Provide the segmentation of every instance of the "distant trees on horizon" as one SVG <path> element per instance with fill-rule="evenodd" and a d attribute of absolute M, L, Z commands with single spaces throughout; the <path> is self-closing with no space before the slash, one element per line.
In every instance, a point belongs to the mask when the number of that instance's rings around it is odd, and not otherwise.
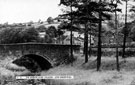
<path fill-rule="evenodd" d="M 54 43 L 54 40 L 57 40 L 58 43 L 60 39 L 60 35 L 61 36 L 65 33 L 59 29 L 57 29 L 53 26 L 49 26 L 47 29 L 45 26 L 41 25 L 41 26 L 34 28 L 36 27 L 28 26 L 29 27 L 23 26 L 22 27 L 16 26 L 14 27 L 10 26 L 12 27 L 7 26 L 6 28 L 6 26 L 1 28 L 0 31 L 0 44 L 4 44 L 19 43 L 25 43 L 30 42 L 45 43 Z M 43 38 L 42 39 L 39 35 L 40 32 L 45 32 L 45 34 Z"/>

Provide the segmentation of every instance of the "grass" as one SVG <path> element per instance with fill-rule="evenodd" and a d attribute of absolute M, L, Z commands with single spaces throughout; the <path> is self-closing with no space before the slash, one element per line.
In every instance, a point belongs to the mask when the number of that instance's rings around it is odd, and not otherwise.
<path fill-rule="evenodd" d="M 74 79 L 52 79 L 34 80 L 15 80 L 15 78 L 14 77 L 16 72 L 11 71 L 5 68 L 6 64 L 7 64 L 13 60 L 14 59 L 6 58 L 6 59 L 1 61 L 0 64 L 1 68 L 0 69 L 1 85 L 2 85 L 2 81 L 5 85 L 22 85 L 33 84 L 40 85 L 38 84 L 45 85 L 135 85 L 135 58 L 133 57 L 127 58 L 125 63 L 121 57 L 120 60 L 120 67 L 121 71 L 119 72 L 116 71 L 116 61 L 115 57 L 102 57 L 101 70 L 102 71 L 97 72 L 96 69 L 96 57 L 90 57 L 88 63 L 84 64 L 84 56 L 80 57 L 82 56 L 79 54 L 78 54 L 76 55 L 77 59 L 73 64 L 73 66 L 69 64 L 70 65 L 63 65 L 56 67 L 53 68 L 47 71 L 42 71 L 40 75 L 43 76 L 49 76 L 66 75 L 73 75 L 74 77 Z M 12 82 L 7 82 L 2 80 L 5 78 L 5 80 L 12 80 Z M 5 77 L 6 76 L 8 77 Z"/>
<path fill-rule="evenodd" d="M 126 59 L 126 63 L 121 57 L 120 59 L 120 63 L 121 71 L 119 72 L 116 71 L 116 65 L 115 63 L 116 61 L 114 57 L 102 57 L 102 62 L 101 71 L 97 72 L 96 69 L 96 57 L 93 57 L 89 58 L 89 62 L 85 64 L 83 64 L 84 60 L 84 57 L 79 57 L 77 61 L 76 62 L 75 61 L 73 66 L 69 65 L 65 66 L 61 66 L 51 69 L 50 70 L 46 72 L 43 72 L 40 74 L 46 76 L 51 75 L 73 75 L 74 77 L 74 79 L 68 80 L 46 80 L 45 82 L 49 85 L 135 85 L 135 58 L 131 57 Z"/>
<path fill-rule="evenodd" d="M 36 75 L 39 76 L 39 73 L 32 73 L 26 69 L 23 68 L 25 67 L 18 67 L 18 66 L 11 63 L 14 59 L 11 57 L 6 57 L 1 60 L 0 61 L 0 85 L 26 85 L 30 83 L 31 83 L 31 80 L 16 80 L 15 77 L 20 75 L 23 76 L 32 76 Z M 36 80 L 32 80 L 34 83 L 35 81 Z"/>

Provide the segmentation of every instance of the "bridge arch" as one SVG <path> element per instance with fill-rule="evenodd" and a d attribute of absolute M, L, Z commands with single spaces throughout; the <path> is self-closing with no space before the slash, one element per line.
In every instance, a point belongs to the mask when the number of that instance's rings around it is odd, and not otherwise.
<path fill-rule="evenodd" d="M 52 68 L 52 64 L 49 60 L 45 58 L 47 56 L 43 56 L 35 54 L 27 54 L 22 56 L 23 57 L 27 57 L 32 59 L 36 62 L 38 63 L 42 70 L 47 70 L 51 68 Z"/>
<path fill-rule="evenodd" d="M 27 57 L 30 61 L 32 59 L 33 60 L 40 66 L 41 70 L 50 70 L 48 69 L 52 68 L 53 65 L 52 64 L 46 57 L 47 56 L 43 56 L 35 54 L 26 54 L 20 57 L 22 58 L 19 58 L 20 60 L 25 58 L 26 59 Z M 17 62 L 16 61 L 12 62 L 17 64 Z M 22 61 L 20 61 L 20 62 L 21 62 Z"/>

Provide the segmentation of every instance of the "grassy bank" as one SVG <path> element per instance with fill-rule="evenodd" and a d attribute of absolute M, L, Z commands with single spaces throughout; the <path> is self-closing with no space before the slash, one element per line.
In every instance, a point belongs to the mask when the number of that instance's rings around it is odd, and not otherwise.
<path fill-rule="evenodd" d="M 135 58 L 133 57 L 127 58 L 125 63 L 121 57 L 120 60 L 120 65 L 121 71 L 119 72 L 116 71 L 116 62 L 115 57 L 102 57 L 102 62 L 101 71 L 97 72 L 96 69 L 96 57 L 93 57 L 89 58 L 89 62 L 85 64 L 84 63 L 84 57 L 81 57 L 81 55 L 76 55 L 77 59 L 73 64 L 74 65 L 63 65 L 56 67 L 53 68 L 47 71 L 42 71 L 40 75 L 43 76 L 57 76 L 66 75 L 70 75 L 74 76 L 74 79 L 55 79 L 31 80 L 16 80 L 15 77 L 17 73 L 16 71 L 12 71 L 7 69 L 6 67 L 8 63 L 12 61 L 12 59 L 11 58 L 7 58 L 0 61 L 0 75 L 1 79 L 0 81 L 1 85 L 29 85 L 27 84 L 36 85 L 73 85 L 135 85 Z M 9 81 L 6 81 L 7 79 Z M 3 81 L 4 79 L 5 81 Z M 5 84 L 2 84 L 3 83 Z"/>
<path fill-rule="evenodd" d="M 73 75 L 74 77 L 74 79 L 64 80 L 43 80 L 49 85 L 135 85 L 135 58 L 127 58 L 125 63 L 121 57 L 120 59 L 120 63 L 121 71 L 119 72 L 116 71 L 116 65 L 115 63 L 116 61 L 114 57 L 103 57 L 102 60 L 102 64 L 101 71 L 97 72 L 96 69 L 96 59 L 95 57 L 89 58 L 89 62 L 87 64 L 83 64 L 84 60 L 83 57 L 81 57 L 75 62 L 74 62 L 73 66 L 70 65 L 66 66 L 62 66 L 51 69 L 50 70 L 46 72 L 42 72 L 41 75 L 47 76 L 62 75 Z"/>

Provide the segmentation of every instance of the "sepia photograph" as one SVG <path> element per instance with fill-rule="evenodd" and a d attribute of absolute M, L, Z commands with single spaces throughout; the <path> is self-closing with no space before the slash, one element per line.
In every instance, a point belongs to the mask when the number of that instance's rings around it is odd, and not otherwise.
<path fill-rule="evenodd" d="M 0 85 L 135 85 L 135 21 L 135 0 L 0 0 Z"/>

